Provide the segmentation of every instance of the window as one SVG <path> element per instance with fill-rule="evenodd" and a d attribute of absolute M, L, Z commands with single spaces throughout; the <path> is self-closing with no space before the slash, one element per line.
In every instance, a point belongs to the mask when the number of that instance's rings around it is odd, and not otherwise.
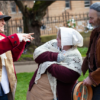
<path fill-rule="evenodd" d="M 65 6 L 66 8 L 70 8 L 70 0 L 66 0 L 65 2 Z"/>
<path fill-rule="evenodd" d="M 84 3 L 85 8 L 86 7 L 89 7 L 90 5 L 90 0 L 85 0 Z"/>
<path fill-rule="evenodd" d="M 11 2 L 11 11 L 14 13 L 16 13 L 16 6 L 15 2 Z"/>
<path fill-rule="evenodd" d="M 18 33 L 22 33 L 22 27 L 20 25 L 18 28 L 17 26 L 17 31 Z"/>

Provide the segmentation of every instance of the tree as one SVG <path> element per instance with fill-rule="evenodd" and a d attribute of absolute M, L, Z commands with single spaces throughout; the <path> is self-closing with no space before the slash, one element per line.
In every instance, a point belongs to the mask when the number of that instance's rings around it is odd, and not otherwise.
<path fill-rule="evenodd" d="M 26 4 L 25 6 L 23 1 L 15 0 L 14 0 L 16 4 L 22 13 L 23 16 L 24 30 L 25 33 L 30 33 L 34 32 L 35 34 L 34 35 L 35 39 L 32 43 L 36 45 L 37 46 L 41 43 L 40 34 L 40 28 L 42 24 L 41 21 L 45 15 L 46 14 L 46 10 L 48 7 L 48 6 L 52 4 L 55 0 L 49 1 L 41 1 L 43 0 L 39 1 L 36 1 L 33 6 L 32 8 L 27 7 L 27 6 Z"/>

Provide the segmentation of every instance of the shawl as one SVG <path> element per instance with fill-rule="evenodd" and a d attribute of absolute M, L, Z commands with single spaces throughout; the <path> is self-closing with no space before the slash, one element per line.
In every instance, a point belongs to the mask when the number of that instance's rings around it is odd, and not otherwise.
<path fill-rule="evenodd" d="M 49 62 L 51 61 L 47 61 L 40 64 L 37 72 L 35 80 L 35 84 L 39 83 L 38 82 L 38 79 L 40 79 L 42 74 L 45 73 L 46 69 L 53 64 L 59 64 L 70 69 L 75 71 L 80 74 L 81 74 L 81 68 L 82 62 L 82 58 L 80 52 L 76 49 L 78 48 L 72 48 L 68 50 L 64 53 L 63 53 L 58 49 L 57 44 L 57 40 L 55 39 L 52 40 L 42 45 L 35 49 L 33 56 L 35 60 L 39 55 L 40 55 L 45 52 L 48 51 L 61 53 L 63 54 L 65 58 L 64 61 L 59 63 L 55 61 Z M 52 92 L 53 92 L 54 98 L 56 100 L 56 88 L 57 82 L 56 78 L 51 75 L 51 73 L 47 72 L 47 74 L 51 88 Z"/>
<path fill-rule="evenodd" d="M 84 75 L 89 67 L 93 72 L 94 68 L 93 70 L 94 66 L 93 61 L 94 60 L 96 55 L 95 54 L 96 46 L 97 42 L 100 32 L 100 27 L 98 27 L 94 29 L 91 34 L 90 39 L 89 46 L 88 50 L 86 54 L 86 57 L 83 62 L 82 67 L 82 71 Z M 97 64 L 96 65 L 97 67 Z"/>

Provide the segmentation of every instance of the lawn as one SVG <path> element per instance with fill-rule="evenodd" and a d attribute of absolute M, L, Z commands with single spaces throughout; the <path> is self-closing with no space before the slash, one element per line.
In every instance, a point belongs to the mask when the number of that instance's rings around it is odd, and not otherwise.
<path fill-rule="evenodd" d="M 83 58 L 84 56 L 85 58 L 88 48 L 86 47 L 81 47 L 79 48 L 78 46 L 78 49 L 80 52 Z"/>
<path fill-rule="evenodd" d="M 29 83 L 34 73 L 35 72 L 30 72 L 32 73 L 18 73 L 17 76 L 17 82 L 18 80 L 17 85 L 15 97 L 15 100 L 26 100 L 26 94 L 28 89 Z"/>

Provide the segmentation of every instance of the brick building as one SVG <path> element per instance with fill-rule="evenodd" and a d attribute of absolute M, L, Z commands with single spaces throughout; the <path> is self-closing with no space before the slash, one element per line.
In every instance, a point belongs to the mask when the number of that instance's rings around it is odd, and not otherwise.
<path fill-rule="evenodd" d="M 51 16 L 55 16 L 56 14 L 56 16 L 60 15 L 65 11 L 69 12 L 71 14 L 84 13 L 88 12 L 89 10 L 89 6 L 95 2 L 100 2 L 99 0 L 98 1 L 94 0 L 96 1 L 88 0 L 83 0 L 77 1 L 79 0 L 76 1 L 72 0 L 68 0 L 66 1 L 57 1 L 52 4 L 48 7 L 48 15 Z"/>
<path fill-rule="evenodd" d="M 72 0 L 68 0 L 64 1 L 57 1 L 53 3 L 48 7 L 46 16 L 45 17 L 49 18 L 49 19 L 50 20 L 46 21 L 45 23 L 45 19 L 44 22 L 45 27 L 48 27 L 44 30 L 41 30 L 41 33 L 44 34 L 54 34 L 58 31 L 56 30 L 58 27 L 65 26 L 70 27 L 68 26 L 70 23 L 70 25 L 72 24 L 72 28 L 74 28 L 79 31 L 81 32 L 86 30 L 86 29 L 88 22 L 88 14 L 90 5 L 96 2 L 100 2 L 99 0 L 98 1 L 94 0 L 95 1 L 91 0 L 82 0 L 78 1 L 78 0 L 77 1 Z M 73 22 L 71 22 L 68 24 L 66 24 L 70 21 L 68 20 L 72 20 L 73 18 L 75 21 L 75 28 L 74 25 L 71 23 Z M 51 20 L 50 23 L 48 21 Z M 54 30 L 54 32 L 51 31 Z M 55 17 L 52 16 L 57 16 Z M 51 22 L 52 24 L 51 26 L 51 23 L 50 25 Z M 66 15 L 65 13 L 66 11 Z M 49 17 L 51 17 L 50 19 Z M 49 24 L 48 23 L 47 25 L 48 22 Z"/>
<path fill-rule="evenodd" d="M 19 9 L 16 5 L 14 1 L 0 1 L 0 10 L 4 12 L 3 13 L 8 15 L 12 17 L 10 20 L 10 22 L 9 20 L 6 26 L 5 24 L 5 34 L 8 35 L 13 34 L 15 32 L 23 32 L 23 24 L 21 11 Z M 33 1 L 23 1 L 24 5 L 27 5 L 28 7 L 32 7 L 34 3 Z"/>
<path fill-rule="evenodd" d="M 98 1 L 94 0 L 95 1 L 89 0 L 91 1 L 85 0 L 80 1 L 82 0 L 78 1 L 70 0 L 65 1 L 67 0 L 63 1 L 56 1 L 49 6 L 47 10 L 47 14 L 45 15 L 50 16 L 56 16 L 60 15 L 64 12 L 66 11 L 70 13 L 71 14 L 81 13 L 85 13 L 89 11 L 89 7 L 92 3 L 96 2 L 100 2 L 99 0 Z M 18 19 L 22 17 L 22 15 L 15 3 L 14 1 L 0 1 L 1 2 L 0 9 L 1 10 L 2 10 L 7 13 L 8 11 L 8 14 L 12 16 L 12 19 Z M 34 1 L 23 1 L 25 6 L 25 3 L 28 7 L 32 7 L 34 3 Z"/>
<path fill-rule="evenodd" d="M 87 13 L 89 11 L 89 7 L 92 3 L 96 2 L 100 2 L 100 1 L 95 1 L 89 0 L 91 1 L 86 0 L 78 1 L 70 0 L 66 0 L 68 1 L 56 1 L 53 3 L 48 7 L 47 12 L 45 16 L 45 17 L 58 16 L 62 16 L 63 13 L 66 12 L 69 14 L 74 14 Z M 20 11 L 16 5 L 14 1 L 0 1 L 0 11 L 1 9 L 4 13 L 9 15 L 12 16 L 12 21 L 13 19 L 12 23 L 10 20 L 9 25 L 10 25 L 9 28 L 9 33 L 12 34 L 14 32 L 23 32 L 23 25 L 22 25 L 23 23 L 21 19 L 22 19 L 22 15 Z M 53 25 L 46 25 L 44 26 L 49 27 L 49 30 L 50 34 L 53 32 L 50 32 L 52 30 L 51 26 L 53 27 L 58 26 L 56 27 L 62 26 L 65 24 L 63 23 L 57 23 L 55 26 L 55 23 L 51 24 Z M 23 1 L 25 6 L 25 3 L 28 7 L 32 7 L 34 3 L 34 1 Z M 82 25 L 86 23 L 87 22 L 81 22 L 83 21 L 79 22 L 79 21 L 75 24 L 79 25 L 79 27 L 76 29 L 83 28 L 81 27 L 85 25 Z M 42 33 L 47 30 L 42 30 L 41 29 L 41 33 Z M 52 21 L 55 22 L 57 20 L 58 20 L 58 19 L 57 19 Z M 17 23 L 17 27 L 13 27 L 11 26 L 16 26 Z M 60 20 L 63 20 L 63 16 L 62 19 L 59 19 Z M 81 31 L 83 30 L 78 30 L 80 31 Z M 48 32 L 48 27 L 47 29 Z M 46 21 L 48 21 L 47 19 Z"/>

